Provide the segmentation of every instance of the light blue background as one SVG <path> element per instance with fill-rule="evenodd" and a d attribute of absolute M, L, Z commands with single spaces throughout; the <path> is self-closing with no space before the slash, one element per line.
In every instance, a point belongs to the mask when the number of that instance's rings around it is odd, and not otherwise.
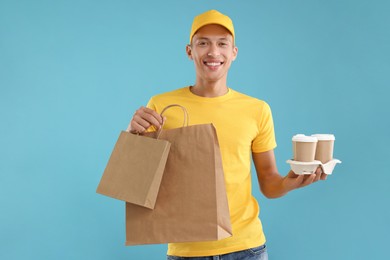
<path fill-rule="evenodd" d="M 194 83 L 194 67 L 184 52 L 193 15 L 215 8 L 230 15 L 235 24 L 239 54 L 229 73 L 229 87 L 267 101 L 271 106 L 274 116 L 278 146 L 275 151 L 280 172 L 285 175 L 290 167 L 284 162 L 291 157 L 291 136 L 297 133 L 332 133 L 336 135 L 335 157 L 343 161 L 328 180 L 291 193 L 281 199 L 271 200 L 264 198 L 258 190 L 257 181 L 253 181 L 254 193 L 262 207 L 261 216 L 266 234 L 270 260 L 297 259 L 384 259 L 388 254 L 390 208 L 389 171 L 386 163 L 389 157 L 390 10 L 390 2 L 385 0 L 320 0 L 172 1 L 42 1 L 0 1 L 0 259 L 165 259 L 166 245 L 125 247 L 124 206 L 122 202 L 96 194 L 95 190 L 120 130 L 125 129 L 135 110 L 146 103 L 151 95 Z"/>

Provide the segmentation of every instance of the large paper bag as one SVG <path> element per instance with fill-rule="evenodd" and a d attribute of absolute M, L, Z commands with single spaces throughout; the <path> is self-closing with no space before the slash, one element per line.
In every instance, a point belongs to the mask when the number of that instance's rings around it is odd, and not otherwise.
<path fill-rule="evenodd" d="M 117 141 L 104 172 L 96 192 L 101 194 L 149 208 L 154 208 L 162 177 L 169 151 L 170 145 L 169 141 L 156 139 L 149 137 L 137 135 L 128 132 L 122 131 Z"/>
<path fill-rule="evenodd" d="M 218 240 L 232 236 L 232 232 L 221 158 L 216 132 L 213 124 L 202 124 L 162 131 L 159 138 L 171 142 L 171 147 L 162 180 L 159 193 L 154 210 L 150 210 L 126 202 L 126 245 L 149 244 L 176 242 L 189 242 Z"/>

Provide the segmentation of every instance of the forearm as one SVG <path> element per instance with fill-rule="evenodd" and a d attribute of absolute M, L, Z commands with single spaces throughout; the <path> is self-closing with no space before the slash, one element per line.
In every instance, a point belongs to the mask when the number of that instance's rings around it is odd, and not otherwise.
<path fill-rule="evenodd" d="M 291 170 L 287 175 L 283 177 L 279 174 L 277 169 L 275 160 L 273 150 L 261 153 L 253 153 L 253 158 L 259 182 L 259 185 L 262 192 L 267 198 L 276 198 L 281 197 L 288 193 L 289 191 L 306 186 L 316 181 L 320 178 L 321 174 L 301 175 L 297 175 Z"/>
<path fill-rule="evenodd" d="M 275 172 L 275 173 L 266 176 L 262 178 L 258 178 L 261 191 L 267 198 L 277 198 L 281 197 L 285 195 L 290 191 L 284 184 L 284 178 L 280 174 Z"/>

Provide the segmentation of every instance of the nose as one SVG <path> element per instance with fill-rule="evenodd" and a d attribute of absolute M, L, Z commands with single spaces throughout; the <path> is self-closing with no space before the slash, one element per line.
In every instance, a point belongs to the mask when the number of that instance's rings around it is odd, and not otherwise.
<path fill-rule="evenodd" d="M 217 43 L 212 43 L 214 44 L 210 44 L 209 53 L 208 51 L 208 56 L 215 57 L 219 56 L 220 52 L 219 54 L 219 49 Z"/>

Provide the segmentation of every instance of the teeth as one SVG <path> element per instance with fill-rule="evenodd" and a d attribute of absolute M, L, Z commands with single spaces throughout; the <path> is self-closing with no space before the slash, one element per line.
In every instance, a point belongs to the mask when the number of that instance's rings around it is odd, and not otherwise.
<path fill-rule="evenodd" d="M 214 63 L 206 63 L 206 65 L 211 66 L 216 66 L 221 65 L 221 62 L 215 63 L 217 62 L 212 62 Z"/>

